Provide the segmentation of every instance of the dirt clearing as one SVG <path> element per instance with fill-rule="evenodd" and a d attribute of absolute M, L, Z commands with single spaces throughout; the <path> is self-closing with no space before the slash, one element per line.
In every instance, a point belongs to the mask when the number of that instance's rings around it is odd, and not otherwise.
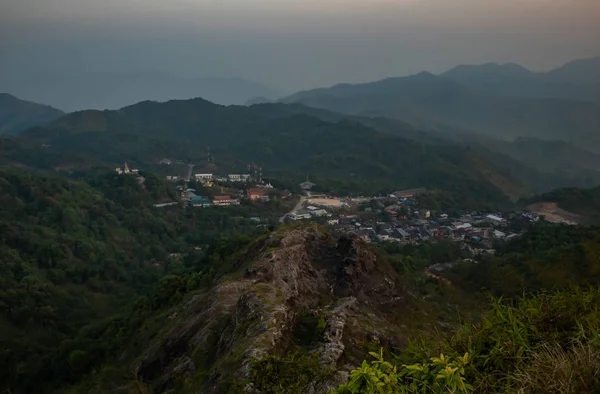
<path fill-rule="evenodd" d="M 565 210 L 559 207 L 556 202 L 539 202 L 528 206 L 527 209 L 540 215 L 544 215 L 546 219 L 550 222 L 556 223 L 575 224 L 579 224 L 586 219 L 582 216 Z"/>

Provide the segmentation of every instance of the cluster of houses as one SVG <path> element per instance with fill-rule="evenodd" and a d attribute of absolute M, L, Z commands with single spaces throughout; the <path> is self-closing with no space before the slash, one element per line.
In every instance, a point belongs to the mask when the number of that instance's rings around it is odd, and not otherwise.
<path fill-rule="evenodd" d="M 450 239 L 458 241 L 465 240 L 481 245 L 482 249 L 490 249 L 493 239 L 511 239 L 520 235 L 519 233 L 512 233 L 505 230 L 508 221 L 500 216 L 492 214 L 468 214 L 456 219 L 450 219 L 445 213 L 434 217 L 426 212 L 427 217 L 419 218 L 415 217 L 407 218 L 392 218 L 388 221 L 373 219 L 361 220 L 355 215 L 344 216 L 328 222 L 337 232 L 354 234 L 368 242 L 383 242 L 418 243 L 429 240 Z"/>
<path fill-rule="evenodd" d="M 268 192 L 268 190 L 273 188 L 269 185 L 260 184 L 255 187 L 248 188 L 247 191 L 239 190 L 235 196 L 224 194 L 220 195 L 216 195 L 211 199 L 205 196 L 196 195 L 196 190 L 188 188 L 185 185 L 176 187 L 180 191 L 181 199 L 188 202 L 193 207 L 203 208 L 217 206 L 225 206 L 240 205 L 240 201 L 243 199 L 247 199 L 253 201 L 268 202 L 271 198 Z M 291 193 L 288 191 L 284 191 L 280 193 L 280 198 L 286 199 L 290 197 Z"/>
<path fill-rule="evenodd" d="M 229 182 L 234 183 L 247 183 L 252 180 L 252 176 L 249 174 L 236 174 L 218 175 L 211 173 L 194 173 L 194 179 L 198 182 L 206 183 L 210 183 L 214 182 L 221 183 Z M 177 175 L 167 175 L 166 179 L 170 181 L 178 181 L 184 179 L 184 177 Z"/>
<path fill-rule="evenodd" d="M 466 241 L 480 253 L 487 252 L 493 253 L 492 244 L 494 240 L 509 240 L 521 234 L 507 230 L 509 221 L 519 218 L 534 222 L 538 219 L 536 215 L 528 212 L 520 214 L 485 213 L 477 212 L 465 214 L 458 218 L 451 218 L 448 214 L 442 213 L 437 214 L 427 210 L 419 210 L 417 197 L 424 189 L 412 189 L 385 196 L 343 199 L 340 208 L 346 207 L 350 204 L 358 204 L 364 207 L 358 212 L 348 212 L 347 210 L 316 207 L 312 205 L 288 214 L 290 220 L 301 220 L 326 218 L 325 222 L 337 233 L 353 234 L 368 242 L 392 242 L 417 244 L 429 240 L 451 239 L 457 241 Z"/>
<path fill-rule="evenodd" d="M 325 209 L 317 207 L 312 205 L 308 205 L 305 209 L 301 209 L 296 211 L 294 211 L 288 214 L 288 218 L 295 221 L 300 220 L 315 218 L 326 217 L 331 217 L 332 213 Z"/>

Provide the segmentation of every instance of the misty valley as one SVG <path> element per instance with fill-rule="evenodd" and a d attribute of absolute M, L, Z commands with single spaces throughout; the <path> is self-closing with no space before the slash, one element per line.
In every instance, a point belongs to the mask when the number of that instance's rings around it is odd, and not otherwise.
<path fill-rule="evenodd" d="M 590 52 L 595 25 L 589 22 L 597 5 L 574 5 L 569 19 L 562 5 L 549 4 L 547 15 L 527 2 L 518 6 L 492 1 L 489 6 L 456 0 L 473 14 L 408 2 L 378 2 L 368 10 L 358 2 L 266 6 L 263 2 L 205 4 L 201 2 L 76 4 L 71 0 L 28 1 L 0 6 L 7 16 L 0 43 L 3 59 L 0 94 L 0 394 L 74 393 L 189 394 L 523 393 L 582 394 L 600 393 L 600 57 L 573 56 Z M 552 43 L 555 53 L 543 49 L 526 16 L 559 26 L 574 24 L 577 10 L 580 29 Z M 409 17 L 432 29 L 448 51 L 422 44 L 428 37 Z M 510 62 L 453 65 L 456 59 L 505 59 Z M 185 34 L 191 22 L 202 25 L 192 40 Z M 333 33 L 350 27 L 352 40 Z M 490 24 L 484 32 L 474 18 Z M 535 68 L 513 63 L 517 57 Z M 392 51 L 403 47 L 402 58 Z"/>

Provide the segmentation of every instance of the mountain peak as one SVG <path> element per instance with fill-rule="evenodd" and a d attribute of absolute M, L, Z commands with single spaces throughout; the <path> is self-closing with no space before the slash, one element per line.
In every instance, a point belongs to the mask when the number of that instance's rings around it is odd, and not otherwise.
<path fill-rule="evenodd" d="M 515 63 L 508 63 L 500 64 L 491 62 L 479 65 L 460 65 L 453 68 L 442 74 L 442 76 L 457 78 L 466 77 L 471 75 L 484 76 L 500 76 L 513 77 L 530 76 L 534 73 L 520 65 Z"/>
<path fill-rule="evenodd" d="M 58 118 L 64 114 L 62 111 L 49 106 L 20 99 L 9 93 L 0 93 L 0 134 L 11 134 L 15 135 L 31 127 L 46 124 Z"/>
<path fill-rule="evenodd" d="M 275 232 L 249 246 L 244 256 L 249 262 L 242 273 L 226 279 L 207 294 L 192 298 L 185 307 L 178 310 L 178 322 L 145 353 L 141 360 L 139 371 L 146 381 L 165 382 L 178 378 L 173 372 L 181 358 L 188 357 L 192 348 L 210 348 L 211 333 L 218 330 L 220 339 L 227 347 L 214 353 L 209 383 L 213 385 L 233 376 L 239 379 L 249 379 L 248 366 L 257 356 L 271 354 L 277 349 L 302 340 L 298 333 L 307 311 L 318 310 L 323 324 L 323 340 L 313 340 L 314 354 L 323 366 L 332 367 L 349 359 L 356 364 L 361 362 L 354 355 L 365 338 L 383 337 L 397 346 L 402 342 L 403 327 L 391 320 L 391 311 L 402 310 L 406 321 L 413 314 L 415 302 L 390 264 L 379 256 L 374 250 L 353 238 L 341 238 L 335 241 L 318 226 L 308 225 L 294 229 Z M 333 376 L 330 383 L 334 386 L 344 381 Z M 216 392 L 207 385 L 201 392 Z M 339 334 L 339 327 L 343 327 L 344 336 Z"/>
<path fill-rule="evenodd" d="M 0 92 L 0 99 L 17 99 L 16 97 L 8 93 L 6 93 Z"/>
<path fill-rule="evenodd" d="M 547 73 L 547 75 L 559 81 L 584 84 L 595 83 L 600 83 L 600 56 L 596 57 L 574 60 L 567 63 L 562 66 Z"/>
<path fill-rule="evenodd" d="M 435 75 L 431 73 L 428 71 L 422 71 L 414 75 L 414 77 L 425 78 L 435 78 Z"/>

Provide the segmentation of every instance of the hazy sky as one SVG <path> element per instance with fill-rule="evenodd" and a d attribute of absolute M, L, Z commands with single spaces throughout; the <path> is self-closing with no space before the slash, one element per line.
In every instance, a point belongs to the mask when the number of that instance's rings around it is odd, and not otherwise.
<path fill-rule="evenodd" d="M 100 70 L 115 72 L 162 71 L 184 76 L 239 77 L 255 80 L 289 91 L 343 82 L 365 81 L 413 73 L 423 70 L 439 72 L 461 63 L 518 62 L 532 69 L 549 69 L 574 58 L 600 55 L 600 0 L 249 0 L 0 0 L 0 72 L 4 78 L 15 78 L 45 72 L 66 74 Z"/>

